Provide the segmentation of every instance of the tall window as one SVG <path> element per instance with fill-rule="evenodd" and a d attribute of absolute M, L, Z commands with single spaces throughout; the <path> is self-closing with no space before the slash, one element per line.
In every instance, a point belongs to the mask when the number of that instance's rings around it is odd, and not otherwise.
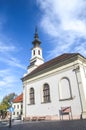
<path fill-rule="evenodd" d="M 19 105 L 17 105 L 17 109 L 19 109 Z"/>
<path fill-rule="evenodd" d="M 40 55 L 40 50 L 38 50 L 38 54 Z"/>
<path fill-rule="evenodd" d="M 14 110 L 16 108 L 15 104 L 14 106 Z"/>
<path fill-rule="evenodd" d="M 17 115 L 19 115 L 19 112 L 17 112 Z"/>
<path fill-rule="evenodd" d="M 35 55 L 35 50 L 33 50 L 33 55 Z"/>
<path fill-rule="evenodd" d="M 59 99 L 62 100 L 67 100 L 72 98 L 72 94 L 70 81 L 67 77 L 63 77 L 60 81 L 59 86 Z"/>
<path fill-rule="evenodd" d="M 30 104 L 34 104 L 35 103 L 34 94 L 34 88 L 30 88 Z"/>
<path fill-rule="evenodd" d="M 13 112 L 13 115 L 15 115 L 15 112 Z"/>
<path fill-rule="evenodd" d="M 45 103 L 50 102 L 50 92 L 49 85 L 48 84 L 44 84 L 43 91 L 43 100 Z"/>

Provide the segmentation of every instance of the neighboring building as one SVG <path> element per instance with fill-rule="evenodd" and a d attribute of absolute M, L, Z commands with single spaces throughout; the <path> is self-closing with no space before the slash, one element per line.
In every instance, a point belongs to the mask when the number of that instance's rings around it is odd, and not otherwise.
<path fill-rule="evenodd" d="M 35 117 L 44 116 L 50 116 L 52 120 L 53 119 L 56 117 L 58 118 L 60 117 L 60 113 L 61 107 L 66 107 L 64 108 L 70 107 L 71 109 L 72 114 L 73 118 L 80 118 L 80 116 L 84 118 L 86 117 L 86 58 L 78 53 L 66 53 L 59 56 L 49 61 L 44 63 L 44 61 L 42 55 L 42 50 L 40 47 L 40 39 L 39 41 L 37 30 L 36 30 L 34 38 L 32 52 L 32 56 L 30 61 L 30 65 L 28 67 L 28 72 L 24 76 L 22 79 L 23 85 L 23 115 L 24 117 L 28 117 L 37 116 Z"/>
<path fill-rule="evenodd" d="M 23 110 L 23 94 L 22 94 L 18 96 L 13 100 L 12 108 L 13 107 L 14 108 L 14 112 L 12 114 L 12 118 L 18 119 L 21 118 Z"/>

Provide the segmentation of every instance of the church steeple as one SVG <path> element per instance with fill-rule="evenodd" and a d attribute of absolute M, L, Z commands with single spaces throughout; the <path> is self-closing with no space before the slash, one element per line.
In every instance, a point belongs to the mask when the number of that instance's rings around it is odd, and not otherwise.
<path fill-rule="evenodd" d="M 40 47 L 41 41 L 39 39 L 37 26 L 35 29 L 34 39 L 32 43 L 33 44 L 32 53 L 31 60 L 30 61 L 30 65 L 28 67 L 28 72 L 30 72 L 36 68 L 40 65 L 44 63 L 44 60 L 42 56 L 42 48 Z"/>
<path fill-rule="evenodd" d="M 37 39 L 35 38 L 39 38 L 38 35 L 38 29 L 36 25 L 35 30 L 35 34 L 34 38 Z"/>
<path fill-rule="evenodd" d="M 36 26 L 35 30 L 34 41 L 32 42 L 35 48 L 37 45 L 39 47 L 41 43 L 40 39 L 39 41 L 38 30 Z"/>

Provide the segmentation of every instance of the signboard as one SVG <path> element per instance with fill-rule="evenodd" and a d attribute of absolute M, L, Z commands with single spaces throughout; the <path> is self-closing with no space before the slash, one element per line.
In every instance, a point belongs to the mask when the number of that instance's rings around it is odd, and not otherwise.
<path fill-rule="evenodd" d="M 9 110 L 9 112 L 14 112 L 14 108 L 12 107 L 10 107 Z"/>

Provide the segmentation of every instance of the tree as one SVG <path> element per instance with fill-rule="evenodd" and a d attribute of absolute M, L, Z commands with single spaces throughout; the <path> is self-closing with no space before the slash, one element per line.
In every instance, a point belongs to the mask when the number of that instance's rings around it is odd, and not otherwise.
<path fill-rule="evenodd" d="M 15 93 L 10 93 L 10 94 L 4 97 L 0 105 L 0 110 L 4 110 L 5 111 L 11 107 L 12 100 L 17 96 Z"/>
<path fill-rule="evenodd" d="M 17 96 L 15 93 L 10 93 L 9 95 L 5 96 L 0 104 L 0 116 L 1 114 L 2 118 L 5 118 L 6 117 L 7 109 L 9 109 L 10 108 L 12 104 L 12 100 Z"/>

